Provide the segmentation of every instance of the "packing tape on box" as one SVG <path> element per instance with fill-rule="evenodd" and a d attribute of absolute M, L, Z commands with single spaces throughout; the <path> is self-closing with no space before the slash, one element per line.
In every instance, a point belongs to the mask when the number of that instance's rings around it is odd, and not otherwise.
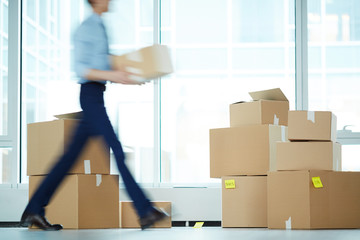
<path fill-rule="evenodd" d="M 97 187 L 100 186 L 100 185 L 102 181 L 102 175 L 100 174 L 96 174 L 96 185 Z"/>
<path fill-rule="evenodd" d="M 139 51 L 136 51 L 129 53 L 125 55 L 128 60 L 141 63 L 142 62 L 144 62 L 144 58 L 142 52 L 138 50 Z"/>
<path fill-rule="evenodd" d="M 277 125 L 275 126 L 279 125 L 279 117 L 278 119 L 275 113 L 274 116 L 274 120 L 273 125 Z"/>
<path fill-rule="evenodd" d="M 90 160 L 84 160 L 84 170 L 85 174 L 91 174 L 91 169 Z"/>
<path fill-rule="evenodd" d="M 307 120 L 312 121 L 314 124 L 315 122 L 315 112 L 313 111 L 308 111 L 307 114 Z"/>
<path fill-rule="evenodd" d="M 291 230 L 292 229 L 291 222 L 291 217 L 289 217 L 289 219 L 285 221 L 285 226 L 286 230 Z"/>
<path fill-rule="evenodd" d="M 285 132 L 286 134 L 286 130 L 285 126 L 281 126 L 281 141 L 284 142 L 286 141 L 286 135 Z"/>
<path fill-rule="evenodd" d="M 139 82 L 150 82 L 150 80 L 147 80 L 142 77 L 135 75 L 129 75 L 129 79 Z"/>

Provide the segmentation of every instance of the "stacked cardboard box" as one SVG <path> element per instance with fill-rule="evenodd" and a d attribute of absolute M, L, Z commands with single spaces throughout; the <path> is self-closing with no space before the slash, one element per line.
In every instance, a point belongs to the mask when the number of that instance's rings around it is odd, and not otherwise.
<path fill-rule="evenodd" d="M 90 137 L 81 154 L 77 159 L 75 164 L 59 187 L 46 209 L 46 215 L 50 222 L 62 224 L 64 228 L 119 228 L 119 198 L 118 175 L 110 175 L 110 154 L 109 149 L 101 137 Z M 28 124 L 28 151 L 27 158 L 28 162 L 29 188 L 29 198 L 31 196 L 62 154 L 69 143 L 75 127 L 79 120 L 73 119 L 71 115 L 60 115 L 57 120 L 47 122 L 43 122 Z"/>
<path fill-rule="evenodd" d="M 277 143 L 276 171 L 269 172 L 268 179 L 268 227 L 279 229 L 311 229 L 334 228 L 360 228 L 360 220 L 360 176 L 360 172 L 341 172 L 341 146 L 336 142 L 336 116 L 330 112 L 289 111 L 288 137 L 291 142 Z"/>
<path fill-rule="evenodd" d="M 113 68 L 119 70 L 125 70 L 136 75 L 129 76 L 133 79 L 139 81 L 149 81 L 169 74 L 173 72 L 173 68 L 171 59 L 170 52 L 167 46 L 155 44 L 120 56 L 113 55 L 111 59 Z"/>
<path fill-rule="evenodd" d="M 210 176 L 213 178 L 222 178 L 222 227 L 267 227 L 267 172 L 275 167 L 276 147 L 276 141 L 285 141 L 287 138 L 287 115 L 289 108 L 289 103 L 287 99 L 280 89 L 272 89 L 263 91 L 250 93 L 253 99 L 253 102 L 239 102 L 230 105 L 230 128 L 210 129 Z"/>

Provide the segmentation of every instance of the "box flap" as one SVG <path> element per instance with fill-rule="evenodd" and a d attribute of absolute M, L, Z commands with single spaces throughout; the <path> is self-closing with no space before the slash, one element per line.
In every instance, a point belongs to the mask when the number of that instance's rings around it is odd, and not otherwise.
<path fill-rule="evenodd" d="M 284 101 L 288 101 L 288 100 L 280 88 L 273 88 L 275 89 L 262 90 L 264 91 L 249 92 L 249 94 L 252 98 L 254 101 L 261 100 L 271 100 Z"/>
<path fill-rule="evenodd" d="M 63 114 L 55 115 L 53 116 L 56 117 L 58 119 L 82 119 L 82 116 L 83 112 L 81 110 L 80 112 L 76 112 Z"/>

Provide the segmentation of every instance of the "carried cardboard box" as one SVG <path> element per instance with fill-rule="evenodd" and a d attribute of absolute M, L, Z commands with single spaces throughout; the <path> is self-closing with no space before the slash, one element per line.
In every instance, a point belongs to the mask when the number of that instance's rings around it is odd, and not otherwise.
<path fill-rule="evenodd" d="M 276 147 L 276 141 L 287 141 L 287 127 L 283 126 L 267 125 L 245 125 L 240 127 L 214 129 L 210 129 L 210 178 L 221 178 L 222 176 L 241 175 L 266 175 L 269 170 L 275 169 Z"/>
<path fill-rule="evenodd" d="M 52 121 L 42 122 L 28 124 L 27 141 L 27 175 L 46 175 L 64 152 L 69 144 L 75 128 L 79 120 L 64 118 Z M 90 137 L 69 173 L 80 174 L 110 174 L 110 153 L 109 148 L 101 136 L 97 137 Z"/>
<path fill-rule="evenodd" d="M 288 117 L 289 117 L 288 127 L 289 127 L 289 141 L 304 140 L 329 141 L 336 141 L 336 131 L 337 119 L 335 115 L 331 112 L 327 111 L 289 111 Z"/>
<path fill-rule="evenodd" d="M 168 47 L 163 45 L 159 45 L 155 44 L 155 45 L 143 48 L 133 52 L 119 56 L 112 56 L 112 60 L 111 58 L 113 68 L 117 70 L 124 70 L 137 75 L 132 77 L 136 77 L 133 79 L 140 81 L 144 81 L 153 79 L 161 77 L 169 74 L 173 72 L 173 68 L 169 51 Z"/>
<path fill-rule="evenodd" d="M 341 171 L 341 146 L 339 143 L 331 142 L 325 142 L 310 141 L 306 142 L 278 142 L 277 147 L 276 170 L 328 170 Z"/>
<path fill-rule="evenodd" d="M 249 93 L 253 100 L 252 102 L 238 102 L 230 105 L 230 127 L 237 127 L 242 125 L 251 124 L 264 124 L 283 125 L 288 126 L 288 119 L 289 103 L 286 97 L 280 89 L 281 88 L 273 89 Z"/>
<path fill-rule="evenodd" d="M 133 202 L 127 201 L 121 201 L 120 204 L 120 228 L 140 228 L 139 222 L 138 221 L 138 216 L 133 205 Z M 161 221 L 155 223 L 151 228 L 171 228 L 172 226 L 171 217 L 169 217 Z M 155 205 L 154 206 L 160 209 L 163 209 L 171 216 L 171 202 L 161 202 L 157 201 L 159 202 L 151 202 Z"/>
<path fill-rule="evenodd" d="M 222 227 L 267 227 L 267 176 L 226 176 L 222 178 Z"/>
<path fill-rule="evenodd" d="M 46 216 L 51 223 L 56 224 L 54 223 L 62 224 L 64 228 L 77 229 L 110 228 L 119 228 L 119 194 L 118 175 L 99 175 L 67 175 L 54 195 L 48 206 L 46 208 Z M 44 178 L 44 176 L 29 176 L 29 196 L 30 198 L 38 186 Z"/>
<path fill-rule="evenodd" d="M 268 227 L 274 229 L 319 229 L 342 228 L 360 228 L 360 172 L 344 172 L 322 171 L 311 171 L 288 171 L 270 172 L 268 176 Z"/>

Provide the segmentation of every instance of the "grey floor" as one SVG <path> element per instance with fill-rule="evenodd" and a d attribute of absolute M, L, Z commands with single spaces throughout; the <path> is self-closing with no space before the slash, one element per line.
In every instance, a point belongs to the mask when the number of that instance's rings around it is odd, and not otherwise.
<path fill-rule="evenodd" d="M 36 230 L 29 230 L 25 228 L 0 228 L 0 240 L 48 240 L 46 239 L 57 240 L 63 239 L 70 240 L 115 240 L 119 239 L 134 240 L 144 239 L 149 240 L 165 239 L 170 240 L 178 239 L 185 240 L 216 240 L 222 239 L 237 240 L 251 240 L 255 239 L 268 240 L 280 240 L 284 239 L 299 240 L 306 240 L 310 239 L 319 240 L 360 240 L 360 229 L 352 230 L 279 230 L 257 229 L 240 229 L 238 228 L 226 229 L 219 227 L 204 227 L 200 229 L 196 229 L 189 227 L 174 227 L 170 229 L 151 229 L 143 231 L 136 229 L 119 229 L 97 230 L 64 230 L 56 232 L 48 232 Z"/>

